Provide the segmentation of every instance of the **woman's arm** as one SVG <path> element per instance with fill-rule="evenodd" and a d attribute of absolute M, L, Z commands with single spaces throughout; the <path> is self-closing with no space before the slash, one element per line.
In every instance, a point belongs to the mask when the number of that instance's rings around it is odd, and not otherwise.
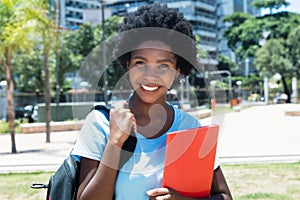
<path fill-rule="evenodd" d="M 174 190 L 167 188 L 156 188 L 147 192 L 149 199 L 154 200 L 157 196 L 161 197 L 161 199 L 176 200 L 232 200 L 232 197 L 224 176 L 220 167 L 214 170 L 214 171 L 211 190 L 211 196 L 207 198 L 198 198 L 184 197 Z"/>
<path fill-rule="evenodd" d="M 101 161 L 92 160 L 87 158 L 82 158 L 81 163 L 79 179 L 79 187 L 77 195 L 77 199 L 83 200 L 86 199 L 92 200 L 95 199 L 99 200 L 100 198 L 106 200 L 111 200 L 113 196 L 117 173 L 119 168 L 122 146 L 129 136 L 132 129 L 136 132 L 136 125 L 134 116 L 129 109 L 112 109 L 110 112 L 110 135 L 102 155 L 101 157 Z"/>
<path fill-rule="evenodd" d="M 91 199 L 89 200 L 95 199 L 99 200 L 100 198 L 103 199 L 111 200 L 113 196 L 116 178 L 118 168 L 121 149 L 111 144 L 107 144 L 101 162 L 93 160 L 86 158 L 82 158 L 81 161 L 79 180 L 79 187 L 77 195 L 77 199 L 83 200 L 84 199 Z"/>
<path fill-rule="evenodd" d="M 230 190 L 228 186 L 225 178 L 222 171 L 221 167 L 218 167 L 218 168 L 214 170 L 214 173 L 212 182 L 211 193 L 211 198 L 209 199 L 216 199 L 231 200 L 232 198 L 232 196 Z"/>

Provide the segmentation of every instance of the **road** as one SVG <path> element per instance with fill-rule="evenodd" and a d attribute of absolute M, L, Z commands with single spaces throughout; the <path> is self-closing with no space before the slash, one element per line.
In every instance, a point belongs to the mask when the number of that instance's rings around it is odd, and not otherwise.
<path fill-rule="evenodd" d="M 279 104 L 277 105 L 267 105 L 253 106 L 247 109 L 243 109 L 239 112 L 233 112 L 213 116 L 201 120 L 202 125 L 215 124 L 220 124 L 220 134 L 218 148 L 218 153 L 221 163 L 242 163 L 265 162 L 289 162 L 300 161 L 300 116 L 289 116 L 285 115 L 285 111 L 300 110 L 300 104 Z M 17 154 L 10 154 L 10 135 L 0 135 L 0 172 L 44 171 L 52 171 L 56 170 L 63 160 L 68 155 L 72 148 L 76 138 L 76 131 L 70 131 L 66 132 L 55 132 L 51 133 L 51 143 L 45 143 L 45 133 L 23 134 L 16 134 Z"/>

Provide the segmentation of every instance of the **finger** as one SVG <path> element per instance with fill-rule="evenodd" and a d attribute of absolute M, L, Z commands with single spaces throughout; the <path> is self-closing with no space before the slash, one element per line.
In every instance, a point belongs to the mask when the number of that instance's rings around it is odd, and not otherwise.
<path fill-rule="evenodd" d="M 127 101 L 123 103 L 123 108 L 128 109 L 129 109 L 129 105 Z"/>
<path fill-rule="evenodd" d="M 155 200 L 167 200 L 171 199 L 171 194 L 168 194 L 164 195 L 155 197 Z"/>
<path fill-rule="evenodd" d="M 156 189 L 149 190 L 146 192 L 148 196 L 153 197 L 160 195 L 165 195 L 170 193 L 169 189 L 167 188 L 154 188 Z"/>

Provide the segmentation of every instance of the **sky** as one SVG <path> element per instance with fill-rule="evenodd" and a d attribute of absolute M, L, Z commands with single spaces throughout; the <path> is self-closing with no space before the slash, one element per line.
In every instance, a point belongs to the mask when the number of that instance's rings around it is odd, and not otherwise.
<path fill-rule="evenodd" d="M 289 0 L 290 5 L 288 6 L 287 10 L 290 11 L 300 13 L 300 1 L 298 0 Z"/>
<path fill-rule="evenodd" d="M 288 11 L 300 13 L 300 1 L 298 0 L 287 0 L 290 4 L 287 8 L 283 7 L 280 9 L 278 10 L 281 11 L 285 10 Z M 269 9 L 262 11 L 262 13 L 269 13 Z M 275 10 L 274 11 L 275 13 Z"/>

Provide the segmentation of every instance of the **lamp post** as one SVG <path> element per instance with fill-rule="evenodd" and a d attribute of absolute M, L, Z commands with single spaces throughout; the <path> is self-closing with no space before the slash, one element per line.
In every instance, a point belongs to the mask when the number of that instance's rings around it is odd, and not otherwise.
<path fill-rule="evenodd" d="M 269 80 L 268 75 L 269 73 L 267 72 L 264 76 L 263 81 L 264 79 L 263 89 L 264 87 L 264 100 L 267 105 L 268 105 L 269 101 Z M 262 46 L 264 46 L 267 40 L 267 39 L 271 32 L 269 31 L 265 31 L 262 33 L 262 37 L 260 41 L 259 40 L 259 45 Z"/>
<path fill-rule="evenodd" d="M 106 62 L 106 49 L 105 42 L 104 42 L 106 38 L 105 35 L 105 9 L 104 11 L 105 5 L 105 1 L 101 0 L 100 0 L 101 8 L 102 27 L 102 60 L 104 72 L 103 73 L 103 87 L 104 101 L 106 105 L 108 101 L 107 92 L 108 81 L 107 79 Z"/>
<path fill-rule="evenodd" d="M 227 74 L 228 76 L 228 81 L 229 95 L 229 99 L 231 102 L 232 96 L 232 79 L 231 72 L 227 70 L 220 70 L 216 71 L 208 72 L 208 75 L 223 74 Z"/>
<path fill-rule="evenodd" d="M 238 103 L 237 101 L 238 104 L 241 103 L 242 95 L 241 94 L 241 90 L 242 80 L 241 82 L 240 80 L 236 82 L 237 86 L 238 86 L 238 90 L 237 99 Z"/>

